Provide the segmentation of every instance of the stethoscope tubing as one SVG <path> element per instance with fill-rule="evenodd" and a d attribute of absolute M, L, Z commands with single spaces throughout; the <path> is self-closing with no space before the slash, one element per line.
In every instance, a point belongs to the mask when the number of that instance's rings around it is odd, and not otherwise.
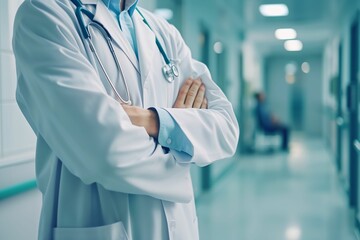
<path fill-rule="evenodd" d="M 112 53 L 113 57 L 115 60 L 116 64 L 119 69 L 122 76 L 123 81 L 124 79 L 125 92 L 126 90 L 128 100 L 123 99 L 116 89 L 109 76 L 102 62 L 99 57 L 95 48 L 89 37 L 87 40 L 91 50 L 94 54 L 95 57 L 101 68 L 104 75 L 115 94 L 118 99 L 119 100 L 123 103 L 129 105 L 131 105 L 131 103 L 129 91 L 128 87 L 123 75 L 121 67 L 116 58 L 113 54 L 116 54 L 114 53 L 116 52 Z"/>
<path fill-rule="evenodd" d="M 162 46 L 157 37 L 156 35 L 155 37 L 155 41 L 158 48 L 164 60 L 167 65 L 171 63 L 171 62 L 164 50 Z M 138 13 L 139 13 L 142 18 L 143 22 L 148 26 L 150 30 L 154 32 L 152 28 L 146 19 L 137 7 L 136 9 Z"/>
<path fill-rule="evenodd" d="M 76 17 L 80 27 L 81 33 L 83 37 L 87 42 L 91 51 L 92 51 L 104 74 L 107 80 L 110 85 L 116 96 L 122 103 L 126 104 L 131 105 L 130 95 L 127 83 L 125 79 L 120 65 L 116 54 L 112 44 L 112 39 L 109 33 L 102 24 L 94 20 L 94 14 L 84 7 L 80 0 L 71 0 L 76 7 L 75 12 Z M 122 76 L 126 92 L 127 97 L 128 99 L 126 100 L 122 98 L 116 89 L 109 76 L 95 48 L 90 35 L 89 26 L 94 26 L 102 35 L 106 39 L 108 47 L 111 53 L 116 65 Z M 175 78 L 179 76 L 179 72 L 176 66 L 168 57 L 165 51 L 155 33 L 155 41 L 158 48 L 161 54 L 166 65 L 162 69 L 164 77 L 169 83 L 173 82 Z M 138 8 L 135 8 L 142 18 L 142 19 L 149 29 L 154 32 L 150 25 Z M 92 21 L 87 26 L 85 25 L 84 14 Z"/>

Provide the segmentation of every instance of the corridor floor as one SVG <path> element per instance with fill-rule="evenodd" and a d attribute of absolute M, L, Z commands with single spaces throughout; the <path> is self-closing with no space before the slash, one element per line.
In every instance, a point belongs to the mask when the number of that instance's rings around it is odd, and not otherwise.
<path fill-rule="evenodd" d="M 247 156 L 241 156 L 236 166 L 226 176 L 217 183 L 211 191 L 199 197 L 197 201 L 197 211 L 199 220 L 200 240 L 351 240 L 355 239 L 352 223 L 347 206 L 344 190 L 339 182 L 331 157 L 321 141 L 297 138 L 292 141 L 289 153 L 276 152 L 267 154 L 254 154 Z"/>

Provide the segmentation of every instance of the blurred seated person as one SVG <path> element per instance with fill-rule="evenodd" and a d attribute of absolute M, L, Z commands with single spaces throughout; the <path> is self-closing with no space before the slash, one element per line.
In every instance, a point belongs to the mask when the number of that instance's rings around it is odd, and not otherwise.
<path fill-rule="evenodd" d="M 288 126 L 283 123 L 277 118 L 269 111 L 265 100 L 266 98 L 264 93 L 262 92 L 257 92 L 254 96 L 256 100 L 257 104 L 255 110 L 255 115 L 257 123 L 257 128 L 266 134 L 272 135 L 275 134 L 280 134 L 282 138 L 282 142 L 281 149 L 287 151 L 288 149 L 289 135 L 290 131 Z"/>

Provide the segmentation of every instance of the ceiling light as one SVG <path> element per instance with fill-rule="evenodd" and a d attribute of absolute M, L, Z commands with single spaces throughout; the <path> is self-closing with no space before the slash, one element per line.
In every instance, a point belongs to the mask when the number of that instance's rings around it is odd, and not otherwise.
<path fill-rule="evenodd" d="M 287 5 L 283 4 L 262 4 L 261 6 L 260 4 L 259 10 L 262 15 L 266 17 L 271 17 L 286 16 L 290 13 L 289 12 Z"/>
<path fill-rule="evenodd" d="M 173 16 L 173 11 L 170 9 L 164 8 L 160 8 L 158 9 L 157 9 L 154 11 L 155 15 L 159 16 L 167 20 L 171 20 Z"/>
<path fill-rule="evenodd" d="M 285 71 L 287 75 L 295 75 L 297 71 L 297 66 L 296 62 L 291 62 L 285 65 Z"/>
<path fill-rule="evenodd" d="M 310 72 L 310 64 L 307 62 L 303 62 L 301 66 L 302 71 L 307 74 Z"/>
<path fill-rule="evenodd" d="M 219 42 L 215 42 L 213 48 L 215 53 L 220 54 L 223 52 L 223 47 L 222 43 L 218 41 Z"/>
<path fill-rule="evenodd" d="M 295 39 L 297 36 L 297 32 L 292 28 L 283 28 L 281 29 L 277 29 L 275 32 L 275 37 L 280 40 Z"/>
<path fill-rule="evenodd" d="M 288 40 L 284 42 L 284 48 L 288 51 L 301 51 L 303 47 L 303 45 L 301 41 L 299 40 Z"/>
<path fill-rule="evenodd" d="M 295 83 L 295 75 L 293 75 L 289 74 L 285 76 L 286 80 L 287 83 L 290 84 L 290 85 Z"/>
<path fill-rule="evenodd" d="M 297 240 L 301 238 L 301 232 L 302 234 L 300 227 L 296 226 L 291 226 L 286 229 L 285 235 L 287 240 Z"/>

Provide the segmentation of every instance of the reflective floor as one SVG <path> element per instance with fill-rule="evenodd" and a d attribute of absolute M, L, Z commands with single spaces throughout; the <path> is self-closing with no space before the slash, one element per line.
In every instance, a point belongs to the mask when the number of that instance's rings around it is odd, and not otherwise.
<path fill-rule="evenodd" d="M 274 152 L 269 154 L 265 153 L 242 157 L 234 169 L 215 185 L 212 191 L 200 197 L 197 202 L 197 209 L 199 220 L 200 236 L 201 240 L 334 240 L 353 240 L 355 237 L 351 219 L 347 208 L 345 194 L 337 177 L 331 158 L 324 145 L 321 141 L 311 140 L 298 137 L 292 141 L 290 153 Z"/>

